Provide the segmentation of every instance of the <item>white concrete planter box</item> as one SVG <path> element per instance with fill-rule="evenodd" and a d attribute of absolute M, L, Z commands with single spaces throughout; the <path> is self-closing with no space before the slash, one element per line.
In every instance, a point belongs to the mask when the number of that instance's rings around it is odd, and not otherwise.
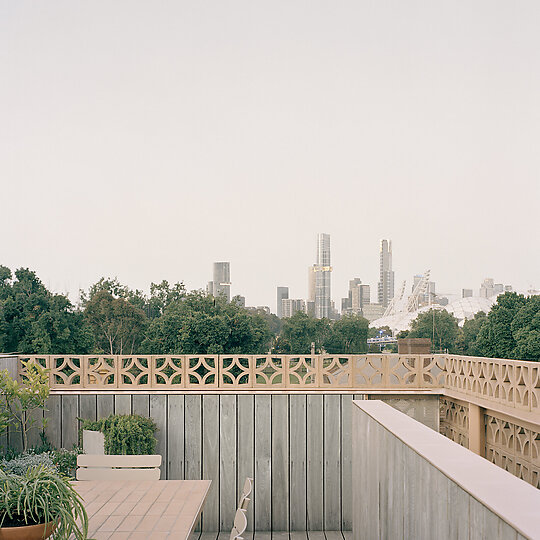
<path fill-rule="evenodd" d="M 104 434 L 98 431 L 83 430 L 82 434 L 83 446 L 83 450 L 85 454 L 101 455 L 105 455 L 104 446 Z"/>

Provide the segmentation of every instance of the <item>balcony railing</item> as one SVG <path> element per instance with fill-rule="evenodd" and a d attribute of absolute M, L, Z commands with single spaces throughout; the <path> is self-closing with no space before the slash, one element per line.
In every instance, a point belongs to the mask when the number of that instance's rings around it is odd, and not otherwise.
<path fill-rule="evenodd" d="M 50 386 L 52 390 L 145 390 L 149 389 L 166 390 L 189 390 L 214 389 L 223 390 L 274 389 L 302 390 L 321 389 L 402 389 L 439 388 L 444 385 L 446 359 L 444 355 L 368 355 L 170 355 L 136 356 L 108 355 L 100 356 L 62 356 L 52 355 L 20 357 L 24 361 L 36 362 L 50 370 Z"/>
<path fill-rule="evenodd" d="M 50 385 L 52 390 L 109 390 L 113 391 L 154 390 L 176 391 L 201 390 L 217 390 L 221 391 L 256 390 L 411 390 L 444 389 L 527 412 L 540 412 L 540 363 L 450 355 L 365 354 L 361 355 L 150 355 L 146 356 L 104 355 L 100 356 L 50 355 L 21 356 L 20 359 L 38 363 L 50 369 Z"/>

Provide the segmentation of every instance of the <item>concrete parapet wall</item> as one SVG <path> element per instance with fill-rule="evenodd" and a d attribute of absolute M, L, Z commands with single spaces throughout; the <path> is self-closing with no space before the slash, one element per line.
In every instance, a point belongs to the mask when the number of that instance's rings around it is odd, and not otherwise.
<path fill-rule="evenodd" d="M 353 401 L 353 535 L 355 539 L 401 538 L 408 539 L 505 539 L 540 538 L 540 491 L 452 441 L 379 401 Z"/>

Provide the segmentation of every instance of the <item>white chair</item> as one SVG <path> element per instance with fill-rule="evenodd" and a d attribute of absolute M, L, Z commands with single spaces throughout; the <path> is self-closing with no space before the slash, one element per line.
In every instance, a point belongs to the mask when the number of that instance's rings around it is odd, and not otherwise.
<path fill-rule="evenodd" d="M 249 497 L 252 492 L 253 486 L 253 479 L 248 477 L 247 477 L 245 481 L 242 493 L 239 501 L 238 508 L 242 509 L 247 510 L 250 501 L 250 497 Z"/>
<path fill-rule="evenodd" d="M 78 467 L 76 473 L 77 480 L 133 480 L 137 481 L 154 480 L 159 480 L 160 476 L 160 467 L 162 460 L 162 455 L 108 455 L 80 454 L 77 458 L 77 463 Z"/>
<path fill-rule="evenodd" d="M 245 531 L 247 527 L 247 519 L 246 510 L 242 509 L 243 508 L 238 508 L 235 515 L 234 524 L 230 536 L 230 540 L 242 540 L 242 535 Z"/>

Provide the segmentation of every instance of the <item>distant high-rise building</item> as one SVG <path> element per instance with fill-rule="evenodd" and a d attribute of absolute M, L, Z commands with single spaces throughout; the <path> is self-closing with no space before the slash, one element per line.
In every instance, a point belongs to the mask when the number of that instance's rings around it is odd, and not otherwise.
<path fill-rule="evenodd" d="M 355 278 L 349 281 L 349 286 L 348 297 L 342 299 L 342 313 L 361 313 L 364 304 L 370 304 L 370 286 L 361 282 L 360 278 Z"/>
<path fill-rule="evenodd" d="M 231 282 L 230 281 L 230 262 L 215 262 L 213 266 L 213 280 L 208 283 L 207 290 L 208 294 L 218 297 L 223 295 L 229 303 L 231 298 L 230 293 Z"/>
<path fill-rule="evenodd" d="M 306 312 L 306 302 L 302 299 L 282 299 L 282 317 L 285 318 L 292 317 L 297 311 Z"/>
<path fill-rule="evenodd" d="M 288 299 L 289 297 L 289 288 L 287 287 L 277 287 L 277 316 L 282 319 L 282 300 L 284 299 Z"/>
<path fill-rule="evenodd" d="M 380 253 L 380 279 L 378 285 L 378 303 L 386 308 L 394 295 L 394 273 L 392 269 L 392 248 L 391 241 L 383 239 L 381 242 Z"/>
<path fill-rule="evenodd" d="M 473 297 L 473 290 L 471 289 L 462 289 L 462 298 L 466 298 Z"/>
<path fill-rule="evenodd" d="M 318 318 L 329 318 L 331 314 L 331 274 L 332 270 L 330 252 L 330 234 L 320 233 L 317 239 L 317 259 L 314 271 L 315 271 L 315 316 Z"/>
<path fill-rule="evenodd" d="M 482 284 L 481 285 L 479 293 L 480 297 L 487 298 L 489 298 L 494 295 L 494 280 L 491 278 L 485 278 Z"/>
<path fill-rule="evenodd" d="M 308 296 L 307 301 L 315 302 L 316 290 L 316 283 L 317 265 L 315 264 L 308 268 Z"/>
<path fill-rule="evenodd" d="M 494 284 L 494 294 L 496 295 L 500 294 L 504 292 L 504 285 L 499 283 L 500 284 Z"/>

